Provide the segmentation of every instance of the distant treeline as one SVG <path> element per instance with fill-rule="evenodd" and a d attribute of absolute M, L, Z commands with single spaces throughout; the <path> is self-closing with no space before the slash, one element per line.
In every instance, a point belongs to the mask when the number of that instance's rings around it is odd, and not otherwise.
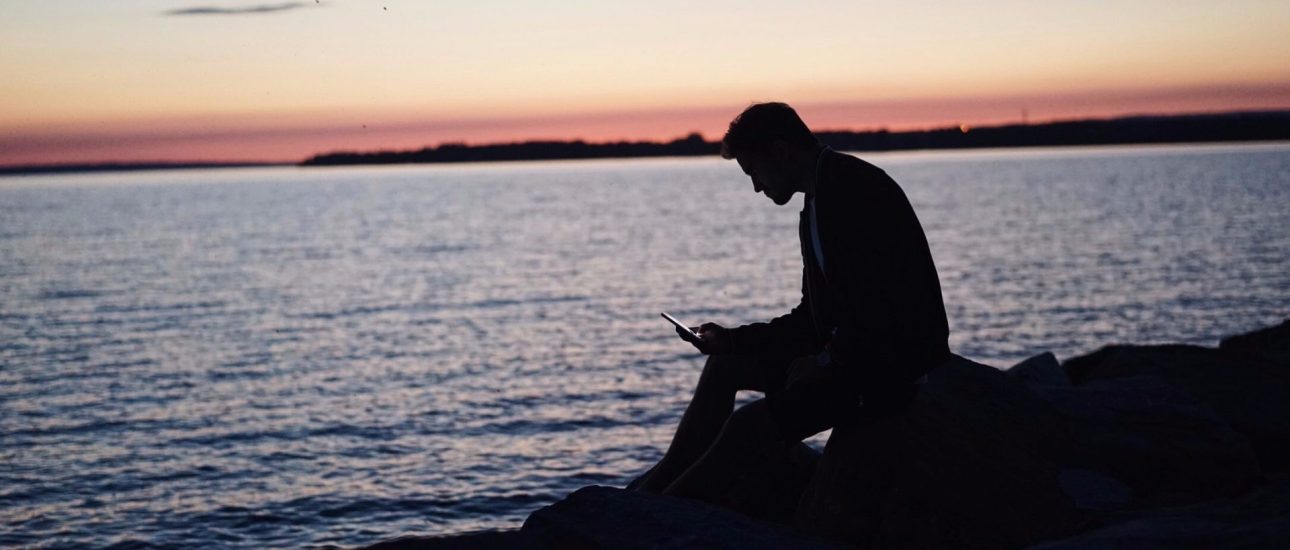
<path fill-rule="evenodd" d="M 576 159 L 714 155 L 719 153 L 719 142 L 708 142 L 697 132 L 686 137 L 668 142 L 627 141 L 596 143 L 581 141 L 536 141 L 495 144 L 473 145 L 450 143 L 414 151 L 380 151 L 364 153 L 340 152 L 318 155 L 303 161 L 303 165 L 325 165 L 470 162 L 495 161 Z"/>
<path fill-rule="evenodd" d="M 835 149 L 851 151 L 885 151 L 919 149 L 1173 143 L 1290 140 L 1290 111 L 1264 111 L 1257 112 L 1164 116 L 1149 116 L 981 127 L 954 127 L 917 131 L 817 131 L 821 140 Z M 583 141 L 543 141 L 474 145 L 452 143 L 410 151 L 338 152 L 317 155 L 304 161 L 302 165 L 329 165 L 466 162 L 716 155 L 720 152 L 719 142 L 707 141 L 699 134 L 693 133 L 686 137 L 668 142 L 621 142 L 590 143 Z"/>
<path fill-rule="evenodd" d="M 1132 144 L 1290 140 L 1290 111 L 1272 111 L 1168 116 L 1147 116 L 984 127 L 954 127 L 924 131 L 894 132 L 879 131 L 869 132 L 831 131 L 817 133 L 821 140 L 836 149 L 859 151 L 880 151 L 921 149 Z"/>

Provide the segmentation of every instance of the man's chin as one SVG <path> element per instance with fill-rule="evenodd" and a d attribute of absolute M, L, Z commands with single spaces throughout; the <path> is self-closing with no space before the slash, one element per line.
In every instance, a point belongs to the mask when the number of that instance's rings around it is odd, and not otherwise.
<path fill-rule="evenodd" d="M 791 196 L 787 197 L 771 197 L 771 199 L 775 204 L 779 206 L 783 206 L 787 204 L 791 200 Z"/>

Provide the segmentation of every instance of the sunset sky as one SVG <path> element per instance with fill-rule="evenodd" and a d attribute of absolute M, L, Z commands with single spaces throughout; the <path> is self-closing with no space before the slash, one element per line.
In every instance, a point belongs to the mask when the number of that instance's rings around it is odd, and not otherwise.
<path fill-rule="evenodd" d="M 310 0 L 299 2 L 144 0 L 33 0 L 0 3 L 0 165 L 147 160 L 298 160 L 323 151 L 421 147 L 447 141 L 488 142 L 533 139 L 667 139 L 695 131 L 717 139 L 728 120 L 751 101 L 790 101 L 816 129 L 906 128 L 1019 121 L 1024 108 L 1032 121 L 1131 114 L 1290 108 L 1290 2 L 1282 0 L 968 1 L 544 1 Z"/>

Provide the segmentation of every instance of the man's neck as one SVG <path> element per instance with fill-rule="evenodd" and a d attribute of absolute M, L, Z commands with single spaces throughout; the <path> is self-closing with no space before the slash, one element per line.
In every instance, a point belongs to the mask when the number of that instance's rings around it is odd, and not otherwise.
<path fill-rule="evenodd" d="M 819 172 L 823 157 L 827 148 L 823 144 L 808 150 L 804 150 L 798 158 L 799 166 L 803 167 L 802 173 L 803 175 L 800 184 L 800 190 L 808 196 L 814 196 L 819 178 Z"/>

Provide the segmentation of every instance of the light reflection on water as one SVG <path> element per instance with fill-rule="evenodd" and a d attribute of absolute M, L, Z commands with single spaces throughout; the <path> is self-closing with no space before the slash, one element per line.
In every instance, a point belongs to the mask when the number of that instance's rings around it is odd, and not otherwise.
<path fill-rule="evenodd" d="M 714 159 L 652 160 L 307 170 L 270 169 L 89 175 L 0 179 L 0 542 L 101 546 L 129 542 L 245 546 L 365 543 L 402 533 L 443 533 L 516 526 L 528 512 L 588 483 L 620 484 L 659 457 L 701 365 L 657 315 L 665 309 L 684 320 L 733 324 L 770 317 L 791 307 L 800 281 L 795 207 L 777 208 L 756 194 L 732 164 Z M 902 183 L 923 220 L 939 267 L 956 352 L 1000 367 L 1048 349 L 1066 358 L 1115 341 L 1204 343 L 1283 319 L 1290 285 L 1290 145 L 1174 147 L 864 154 Z"/>

